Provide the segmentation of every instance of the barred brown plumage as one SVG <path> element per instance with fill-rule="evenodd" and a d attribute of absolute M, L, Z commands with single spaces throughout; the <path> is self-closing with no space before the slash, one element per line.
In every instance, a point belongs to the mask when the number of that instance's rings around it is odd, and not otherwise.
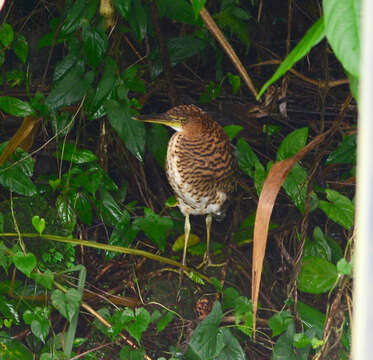
<path fill-rule="evenodd" d="M 207 243 L 207 249 L 204 260 L 211 264 L 209 253 L 210 237 L 210 231 L 212 219 L 212 215 L 221 215 L 224 211 L 228 201 L 235 187 L 234 177 L 237 170 L 237 165 L 232 146 L 228 137 L 221 126 L 217 123 L 205 112 L 194 105 L 179 105 L 162 114 L 150 116 L 140 116 L 134 119 L 149 122 L 158 123 L 170 126 L 177 131 L 171 138 L 168 145 L 166 163 L 166 171 L 168 180 L 176 195 L 179 208 L 185 217 L 185 241 L 183 257 L 183 262 L 185 266 L 187 245 L 190 232 L 190 226 L 189 215 L 206 215 Z"/>

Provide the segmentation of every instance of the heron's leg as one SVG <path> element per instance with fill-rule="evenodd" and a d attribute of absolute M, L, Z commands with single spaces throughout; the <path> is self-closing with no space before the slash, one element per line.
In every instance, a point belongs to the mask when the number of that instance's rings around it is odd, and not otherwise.
<path fill-rule="evenodd" d="M 210 256 L 210 235 L 212 220 L 212 215 L 210 214 L 209 213 L 206 217 L 206 230 L 207 246 L 206 250 L 205 259 L 208 265 L 212 264 L 211 263 Z"/>
<path fill-rule="evenodd" d="M 212 216 L 213 215 L 209 214 L 206 217 L 206 238 L 207 242 L 206 251 L 202 263 L 197 266 L 197 269 L 199 269 L 206 265 L 206 266 L 217 267 L 223 266 L 226 264 L 224 263 L 218 264 L 214 264 L 211 262 L 210 253 L 210 237 L 212 220 Z"/>
<path fill-rule="evenodd" d="M 185 265 L 186 265 L 186 256 L 188 244 L 190 232 L 191 227 L 190 226 L 189 214 L 187 214 L 185 215 L 184 234 L 184 246 L 182 264 Z"/>

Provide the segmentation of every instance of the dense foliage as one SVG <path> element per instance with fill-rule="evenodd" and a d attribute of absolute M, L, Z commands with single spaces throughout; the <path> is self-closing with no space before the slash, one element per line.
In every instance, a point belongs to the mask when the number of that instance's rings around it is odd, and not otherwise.
<path fill-rule="evenodd" d="M 51 2 L 7 0 L 0 14 L 0 91 L 0 359 L 232 359 L 348 359 L 350 351 L 351 300 L 356 136 L 357 88 L 359 76 L 359 1 L 335 0 L 294 2 L 222 0 L 216 1 L 188 0 L 71 0 Z M 184 277 L 180 280 L 178 267 L 183 245 L 183 221 L 164 174 L 164 162 L 170 131 L 159 125 L 146 126 L 131 119 L 141 113 L 160 113 L 179 103 L 193 103 L 205 109 L 223 126 L 235 147 L 242 178 L 225 219 L 212 225 L 213 255 L 223 266 L 197 270 L 205 250 L 204 219 L 193 218 L 191 243 Z M 255 338 L 253 332 L 253 305 L 250 299 L 254 225 L 268 242 L 262 275 Z M 253 91 L 206 22 L 206 8 L 230 44 L 259 91 L 260 101 L 253 96 Z M 264 197 L 268 198 L 269 214 L 259 209 Z M 264 216 L 272 216 L 268 227 Z"/>

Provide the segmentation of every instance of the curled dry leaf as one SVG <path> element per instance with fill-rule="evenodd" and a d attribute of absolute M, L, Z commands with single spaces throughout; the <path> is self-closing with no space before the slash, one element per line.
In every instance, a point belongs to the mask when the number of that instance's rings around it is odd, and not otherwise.
<path fill-rule="evenodd" d="M 253 314 L 253 332 L 255 341 L 256 317 L 261 277 L 261 276 L 268 234 L 268 230 L 270 219 L 276 198 L 285 179 L 292 167 L 310 151 L 320 144 L 330 132 L 330 130 L 319 135 L 292 157 L 278 162 L 273 165 L 269 172 L 260 195 L 256 215 L 254 227 L 253 249 L 252 270 L 252 292 Z"/>

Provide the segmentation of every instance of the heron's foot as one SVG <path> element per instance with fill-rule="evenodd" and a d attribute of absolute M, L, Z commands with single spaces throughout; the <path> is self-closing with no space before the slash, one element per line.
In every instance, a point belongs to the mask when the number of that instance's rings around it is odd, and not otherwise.
<path fill-rule="evenodd" d="M 226 262 L 221 263 L 217 264 L 212 263 L 212 262 L 208 253 L 206 252 L 204 256 L 204 258 L 202 262 L 195 268 L 200 269 L 203 267 L 221 267 L 227 264 L 226 263 Z"/>

